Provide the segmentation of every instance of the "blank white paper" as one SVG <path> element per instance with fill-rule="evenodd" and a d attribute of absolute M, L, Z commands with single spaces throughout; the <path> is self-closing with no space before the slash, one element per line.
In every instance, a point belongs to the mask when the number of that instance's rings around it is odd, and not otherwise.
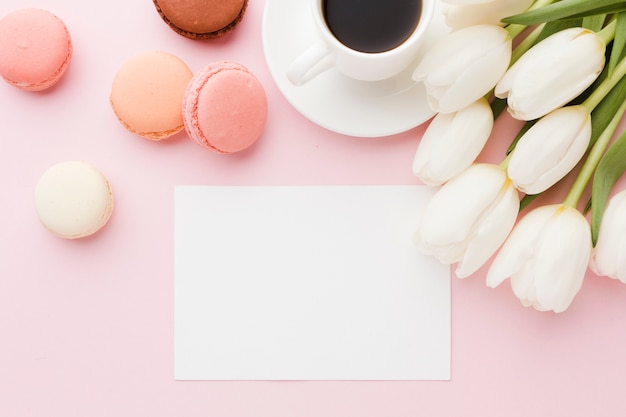
<path fill-rule="evenodd" d="M 177 186 L 175 192 L 175 378 L 179 380 L 448 380 L 450 376 L 450 279 L 448 267 L 418 253 L 412 242 L 419 214 L 432 194 L 428 187 L 414 186 Z"/>

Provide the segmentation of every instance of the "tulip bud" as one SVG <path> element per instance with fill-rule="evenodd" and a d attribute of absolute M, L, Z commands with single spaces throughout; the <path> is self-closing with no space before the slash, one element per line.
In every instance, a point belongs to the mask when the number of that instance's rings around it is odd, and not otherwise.
<path fill-rule="evenodd" d="M 444 6 L 443 12 L 447 26 L 456 29 L 481 24 L 486 24 L 502 26 L 501 19 L 523 12 L 528 9 L 534 0 L 441 0 Z"/>
<path fill-rule="evenodd" d="M 488 164 L 474 164 L 442 186 L 430 201 L 426 208 L 414 237 L 415 244 L 423 253 L 433 256 L 442 263 L 447 264 L 458 262 L 456 273 L 459 278 L 467 277 L 477 270 L 486 262 L 502 243 L 513 226 L 519 209 L 519 198 L 517 192 L 508 179 L 503 169 L 497 166 Z"/>
<path fill-rule="evenodd" d="M 586 151 L 591 137 L 591 118 L 589 112 L 582 106 L 569 106 L 558 109 L 543 117 L 532 126 L 519 140 L 513 152 L 508 165 L 508 175 L 519 190 L 528 194 L 537 194 L 544 191 L 553 185 L 569 173 L 580 160 Z"/>
<path fill-rule="evenodd" d="M 463 109 L 487 94 L 496 84 L 505 72 L 509 65 L 511 56 L 511 38 L 506 30 L 498 26 L 490 25 L 476 25 L 454 31 L 443 37 L 428 50 L 413 73 L 413 79 L 425 85 L 430 106 L 437 113 L 451 113 Z"/>
<path fill-rule="evenodd" d="M 626 283 L 626 189 L 612 197 L 603 215 L 596 245 L 592 252 L 592 257 L 590 263 L 590 267 L 597 275 L 610 277 L 615 279 L 619 279 L 622 283 Z"/>
<path fill-rule="evenodd" d="M 472 164 L 483 148 L 491 132 L 494 122 L 493 112 L 486 99 L 483 98 L 463 109 L 453 113 L 440 113 L 435 116 L 426 130 L 418 146 L 412 166 L 414 175 L 427 185 L 441 185 L 467 168 Z"/>
<path fill-rule="evenodd" d="M 496 287 L 509 277 L 514 294 L 518 297 L 524 306 L 531 306 L 540 311 L 548 311 L 561 312 L 567 309 L 580 289 L 584 278 L 591 252 L 591 234 L 589 224 L 578 210 L 561 204 L 555 204 L 534 209 L 520 220 L 496 256 L 487 274 L 487 286 Z"/>
<path fill-rule="evenodd" d="M 582 28 L 571 28 L 557 32 L 532 47 L 509 69 L 496 86 L 495 95 L 500 98 L 507 98 L 508 110 L 513 117 L 522 120 L 534 120 L 566 104 L 579 95 L 596 80 L 604 67 L 605 59 L 605 43 L 595 32 Z"/>

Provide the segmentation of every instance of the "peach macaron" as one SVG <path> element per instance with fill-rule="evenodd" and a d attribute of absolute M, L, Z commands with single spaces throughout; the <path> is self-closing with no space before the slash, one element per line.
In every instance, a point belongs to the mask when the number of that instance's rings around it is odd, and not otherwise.
<path fill-rule="evenodd" d="M 185 90 L 193 74 L 187 65 L 179 58 L 169 53 L 160 51 L 150 51 L 136 55 L 125 62 L 119 69 L 113 81 L 110 96 L 110 104 L 120 123 L 129 131 L 150 140 L 160 140 L 165 139 L 183 130 L 184 126 L 182 115 L 182 101 Z"/>
<path fill-rule="evenodd" d="M 31 91 L 38 91 L 46 89 L 57 83 L 65 73 L 72 56 L 72 41 L 68 30 L 63 21 L 53 14 L 45 10 L 33 8 L 27 8 L 14 11 L 4 16 L 0 21 L 0 76 L 10 84 L 21 89 Z"/>
<path fill-rule="evenodd" d="M 234 62 L 222 61 L 210 64 L 194 75 L 185 92 L 183 104 L 183 115 L 186 130 L 191 139 L 201 146 L 218 153 L 232 153 L 241 151 L 251 146 L 262 135 L 266 122 L 268 107 L 266 93 L 261 83 L 246 67 Z"/>
<path fill-rule="evenodd" d="M 161 19 L 175 32 L 190 39 L 208 39 L 220 37 L 233 30 L 241 21 L 247 8 L 248 0 L 152 0 Z"/>

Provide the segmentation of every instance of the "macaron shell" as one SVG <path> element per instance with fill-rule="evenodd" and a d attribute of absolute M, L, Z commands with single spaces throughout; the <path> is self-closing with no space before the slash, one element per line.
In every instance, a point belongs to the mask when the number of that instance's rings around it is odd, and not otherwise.
<path fill-rule="evenodd" d="M 114 79 L 111 90 L 110 101 L 112 108 L 118 119 L 126 129 L 138 135 L 151 140 L 159 140 L 167 138 L 179 132 L 184 129 L 182 114 L 182 99 L 186 88 L 193 75 L 191 71 L 183 61 L 171 54 L 159 51 L 152 51 L 137 55 L 124 63 L 118 71 Z"/>
<path fill-rule="evenodd" d="M 88 163 L 77 161 L 70 161 L 57 164 L 48 169 L 42 176 L 37 184 L 35 192 L 35 204 L 37 213 L 41 222 L 50 232 L 62 238 L 73 239 L 89 236 L 101 229 L 108 221 L 111 216 L 113 208 L 113 197 L 110 185 L 105 176 L 97 169 Z"/>
<path fill-rule="evenodd" d="M 220 37 L 232 30 L 242 19 L 248 4 L 248 0 L 152 0 L 161 18 L 177 33 L 190 39 L 207 39 Z"/>
<path fill-rule="evenodd" d="M 264 88 L 255 76 L 243 66 L 229 61 L 210 65 L 200 72 L 196 74 L 190 83 L 185 96 L 184 109 L 186 130 L 191 138 L 200 145 L 219 153 L 230 153 L 242 151 L 252 145 L 261 135 L 265 126 L 267 115 L 267 100 Z"/>
<path fill-rule="evenodd" d="M 72 54 L 72 44 L 70 35 L 64 23 L 55 15 L 45 10 L 29 8 L 11 12 L 0 20 L 0 75 L 9 83 L 21 89 L 32 91 L 38 91 L 46 89 L 57 83 L 65 72 L 70 62 Z"/>

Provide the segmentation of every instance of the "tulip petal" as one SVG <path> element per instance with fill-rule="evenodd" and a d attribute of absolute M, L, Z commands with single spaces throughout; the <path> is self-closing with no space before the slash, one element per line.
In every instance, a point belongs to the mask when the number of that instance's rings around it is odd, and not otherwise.
<path fill-rule="evenodd" d="M 512 185 L 508 179 L 504 178 L 501 192 L 499 197 L 487 211 L 485 217 L 480 223 L 475 238 L 471 240 L 456 270 L 456 275 L 460 278 L 466 277 L 477 271 L 497 250 L 502 244 L 513 227 L 519 210 L 519 197 L 517 191 Z"/>
<path fill-rule="evenodd" d="M 522 56 L 506 73 L 495 88 L 495 95 L 500 98 L 508 98 L 509 111 L 513 117 L 522 120 L 534 120 L 567 103 L 576 97 L 592 84 L 605 66 L 605 45 L 601 38 L 591 31 L 583 28 L 571 28 L 560 31 L 537 44 Z"/>
<path fill-rule="evenodd" d="M 546 310 L 538 305 L 535 284 L 535 279 L 536 275 L 533 273 L 532 256 L 530 256 L 527 261 L 518 272 L 514 273 L 510 278 L 511 287 L 515 295 L 520 301 L 524 307 L 533 307 L 539 310 Z"/>
<path fill-rule="evenodd" d="M 413 74 L 413 80 L 424 82 L 431 107 L 438 112 L 445 113 L 456 112 L 476 101 L 486 94 L 498 81 L 509 65 L 511 53 L 511 39 L 507 31 L 500 27 L 491 25 L 476 25 L 454 31 L 441 39 L 429 50 L 418 65 Z"/>
<path fill-rule="evenodd" d="M 535 243 L 539 238 L 541 231 L 553 215 L 558 206 L 550 205 L 552 206 L 542 206 L 533 210 L 524 216 L 513 229 L 509 236 L 496 256 L 489 269 L 486 280 L 487 286 L 494 288 L 501 284 L 504 280 L 523 270 L 524 266 L 534 253 L 535 247 Z M 520 283 L 520 290 L 523 283 Z"/>
<path fill-rule="evenodd" d="M 577 209 L 559 204 L 538 207 L 528 213 L 516 226 L 495 259 L 488 274 L 487 283 L 490 287 L 497 285 L 510 275 L 512 290 L 524 306 L 531 306 L 540 311 L 548 311 L 561 312 L 568 308 L 581 287 L 591 252 L 591 234 L 588 222 Z"/>
<path fill-rule="evenodd" d="M 591 237 L 589 225 L 583 216 L 575 209 L 569 207 L 565 207 L 555 214 L 552 221 L 547 224 L 537 245 L 537 255 L 533 260 L 532 271 L 535 277 L 536 299 L 536 304 L 557 312 L 561 312 L 567 309 L 581 288 L 591 252 Z"/>
<path fill-rule="evenodd" d="M 439 104 L 438 111 L 443 112 L 448 112 L 457 111 L 484 96 L 495 86 L 507 69 L 510 62 L 511 52 L 511 45 L 510 40 L 499 45 L 499 47 L 492 49 L 475 61 L 466 66 L 465 70 L 459 74 L 455 83 L 451 84 L 444 94 L 439 97 L 438 104 Z"/>
<path fill-rule="evenodd" d="M 473 59 L 472 51 L 465 47 L 467 44 L 463 32 L 459 31 L 454 31 L 443 37 L 432 46 L 423 57 L 415 69 L 412 77 L 416 81 L 422 81 L 428 78 L 431 83 L 444 86 L 454 81 L 457 72 Z M 445 61 L 448 65 L 440 65 Z M 452 55 L 456 59 L 449 59 Z M 469 28 L 463 30 L 468 32 Z"/>
<path fill-rule="evenodd" d="M 610 200 L 602 219 L 597 243 L 592 252 L 592 257 L 590 261 L 590 267 L 597 275 L 610 277 L 615 279 L 619 279 L 622 283 L 626 283 L 626 189 L 614 195 Z"/>
<path fill-rule="evenodd" d="M 424 222 L 422 229 L 427 235 L 433 236 L 433 243 L 438 244 L 463 240 L 468 234 L 472 227 L 472 223 L 499 194 L 502 183 L 501 175 L 494 175 L 494 168 L 486 164 L 478 164 L 470 167 L 461 175 L 454 178 L 442 186 L 430 201 L 425 211 L 424 218 L 432 221 Z"/>
<path fill-rule="evenodd" d="M 432 48 L 428 52 L 417 67 L 412 78 L 417 81 L 424 79 L 431 88 L 444 87 L 454 83 L 460 74 L 476 59 L 475 52 L 465 46 L 467 45 L 467 36 L 471 36 L 471 34 L 463 34 L 471 29 L 467 28 L 462 30 L 456 31 L 451 33 Z M 455 59 L 451 59 L 452 55 Z"/>
<path fill-rule="evenodd" d="M 580 160 L 586 151 L 591 137 L 591 118 L 587 110 L 581 106 L 571 106 L 558 109 L 540 119 L 520 139 L 511 157 L 508 167 L 508 174 L 517 188 L 528 194 L 537 194 L 544 191 L 553 185 L 569 173 Z"/>
<path fill-rule="evenodd" d="M 461 258 L 466 246 L 465 242 L 461 241 L 457 242 L 452 242 L 445 245 L 436 245 L 429 241 L 427 236 L 424 236 L 419 228 L 414 234 L 413 242 L 416 248 L 422 253 L 433 257 L 443 264 L 451 264 L 459 261 Z"/>
<path fill-rule="evenodd" d="M 488 164 L 475 164 L 442 186 L 430 201 L 425 210 L 414 236 L 414 243 L 421 252 L 431 255 L 443 263 L 448 264 L 460 261 L 464 257 L 464 253 L 470 244 L 479 246 L 481 241 L 489 242 L 490 237 L 478 232 L 482 222 L 489 217 L 490 211 L 494 209 L 493 202 L 498 200 L 504 181 L 505 175 L 503 169 L 497 166 Z M 495 224 L 496 219 L 488 219 Z"/>
<path fill-rule="evenodd" d="M 626 252 L 626 239 L 622 233 L 622 237 L 618 244 L 614 250 L 620 254 L 615 257 L 617 257 L 615 269 L 615 273 L 610 276 L 612 278 L 617 279 L 623 283 L 626 283 L 626 260 L 624 259 L 624 255 Z M 626 232 L 626 228 L 621 230 L 624 232 Z"/>
<path fill-rule="evenodd" d="M 492 111 L 486 99 L 482 98 L 466 108 L 454 113 L 439 113 L 431 122 L 424 134 L 417 148 L 412 167 L 414 175 L 427 185 L 440 185 L 462 172 L 471 165 L 482 150 L 491 132 L 494 121 Z"/>
<path fill-rule="evenodd" d="M 442 2 L 448 7 L 444 8 L 443 12 L 447 26 L 457 29 L 474 25 L 485 24 L 504 26 L 500 19 L 523 12 L 532 4 L 533 0 L 456 0 L 446 0 Z"/>

